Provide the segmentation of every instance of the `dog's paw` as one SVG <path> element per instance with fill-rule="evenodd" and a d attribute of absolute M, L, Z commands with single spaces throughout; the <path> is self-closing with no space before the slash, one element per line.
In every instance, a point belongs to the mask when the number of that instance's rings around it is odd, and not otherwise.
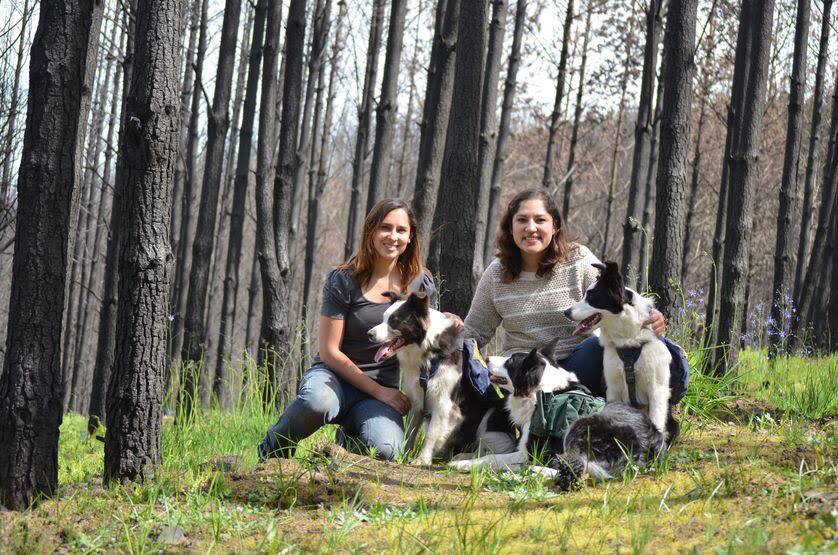
<path fill-rule="evenodd" d="M 411 461 L 410 464 L 411 466 L 424 467 L 428 467 L 432 465 L 432 461 L 428 458 L 422 457 L 420 456 Z"/>
<path fill-rule="evenodd" d="M 459 460 L 455 461 L 448 462 L 448 467 L 456 470 L 462 472 L 468 472 L 472 469 L 474 465 L 473 460 Z"/>

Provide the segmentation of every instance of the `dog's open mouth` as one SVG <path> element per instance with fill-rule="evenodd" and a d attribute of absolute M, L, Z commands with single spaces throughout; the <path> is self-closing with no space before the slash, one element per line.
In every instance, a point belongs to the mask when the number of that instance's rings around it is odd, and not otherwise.
<path fill-rule="evenodd" d="M 601 320 L 601 315 L 597 313 L 585 319 L 578 323 L 576 327 L 573 331 L 571 335 L 574 336 L 578 335 L 578 334 L 591 331 Z"/>
<path fill-rule="evenodd" d="M 396 339 L 381 345 L 374 358 L 375 362 L 378 362 L 394 355 L 398 349 L 405 345 L 405 341 L 403 337 L 397 337 Z"/>
<path fill-rule="evenodd" d="M 489 376 L 490 382 L 497 385 L 504 385 L 508 383 L 508 381 L 506 378 L 490 373 Z"/>

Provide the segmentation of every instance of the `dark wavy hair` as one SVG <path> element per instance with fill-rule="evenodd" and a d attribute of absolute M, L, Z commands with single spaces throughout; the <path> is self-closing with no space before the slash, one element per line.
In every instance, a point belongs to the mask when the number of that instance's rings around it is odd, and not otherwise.
<path fill-rule="evenodd" d="M 402 281 L 402 287 L 406 288 L 423 270 L 421 259 L 421 247 L 414 214 L 410 207 L 400 199 L 387 198 L 380 201 L 371 208 L 364 221 L 359 249 L 344 263 L 337 268 L 350 270 L 352 276 L 362 288 L 371 278 L 377 253 L 374 246 L 373 239 L 376 232 L 387 215 L 394 210 L 401 209 L 407 213 L 410 227 L 410 241 L 405 250 L 399 257 L 397 263 Z"/>
<path fill-rule="evenodd" d="M 564 221 L 553 197 L 547 189 L 541 188 L 534 188 L 522 191 L 513 197 L 507 206 L 501 220 L 496 239 L 496 255 L 500 262 L 502 270 L 501 276 L 503 283 L 510 283 L 519 277 L 522 270 L 522 259 L 519 247 L 515 244 L 512 232 L 513 219 L 523 202 L 533 199 L 539 199 L 543 201 L 546 211 L 553 219 L 555 231 L 540 263 L 537 272 L 537 276 L 542 277 L 550 274 L 557 263 L 568 261 L 573 249 L 572 245 L 567 238 Z"/>

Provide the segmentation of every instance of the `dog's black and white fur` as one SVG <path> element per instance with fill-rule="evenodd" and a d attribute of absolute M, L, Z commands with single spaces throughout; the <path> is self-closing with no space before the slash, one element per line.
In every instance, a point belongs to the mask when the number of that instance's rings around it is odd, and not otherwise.
<path fill-rule="evenodd" d="M 671 415 L 670 399 L 670 365 L 672 358 L 667 348 L 644 323 L 648 320 L 654 307 L 654 301 L 623 285 L 623 280 L 616 262 L 606 262 L 606 264 L 594 264 L 600 271 L 600 277 L 586 292 L 582 300 L 563 312 L 570 319 L 579 323 L 573 334 L 600 328 L 599 341 L 604 350 L 603 362 L 607 402 L 631 403 L 625 375 L 624 364 L 618 353 L 618 348 L 641 347 L 640 355 L 634 366 L 636 377 L 635 393 L 638 404 L 648 408 L 648 415 L 655 427 L 664 435 L 669 427 L 672 441 L 677 433 L 677 423 Z"/>
<path fill-rule="evenodd" d="M 495 438 L 503 445 L 510 445 L 511 429 L 505 416 L 490 403 L 482 399 L 469 387 L 463 387 L 462 336 L 453 320 L 430 308 L 427 296 L 420 292 L 410 294 L 406 300 L 396 301 L 385 313 L 382 323 L 367 332 L 372 341 L 383 344 L 377 355 L 378 360 L 394 355 L 398 357 L 402 378 L 402 389 L 411 401 L 407 438 L 408 450 L 412 450 L 419 427 L 425 422 L 425 414 L 431 415 L 425 426 L 425 440 L 418 455 L 410 464 L 425 466 L 431 465 L 433 456 L 445 452 L 459 452 L 475 447 L 478 436 L 486 443 Z M 428 379 L 426 389 L 421 388 L 420 378 L 423 368 L 432 358 L 439 361 L 435 374 Z"/>
<path fill-rule="evenodd" d="M 552 477 L 561 488 L 568 489 L 587 474 L 597 479 L 608 480 L 620 473 L 630 459 L 641 467 L 665 448 L 664 438 L 646 414 L 628 405 L 620 403 L 609 403 L 601 413 L 577 419 L 570 427 L 563 440 L 563 454 L 543 453 L 551 458 L 550 468 L 532 467 L 535 472 Z M 562 392 L 579 384 L 576 376 L 553 363 L 547 355 L 534 349 L 528 354 L 515 354 L 510 357 L 489 357 L 489 369 L 492 381 L 509 393 L 507 405 L 511 419 L 521 432 L 517 450 L 513 453 L 489 455 L 468 460 L 452 461 L 449 466 L 464 471 L 478 466 L 496 469 L 516 469 L 529 460 L 529 454 L 534 450 L 529 428 L 536 405 L 536 391 Z"/>
<path fill-rule="evenodd" d="M 449 466 L 464 471 L 476 467 L 488 467 L 495 470 L 504 469 L 517 469 L 528 460 L 530 448 L 530 438 L 529 429 L 536 404 L 538 391 L 549 392 L 565 390 L 579 381 L 575 375 L 554 364 L 546 353 L 553 349 L 549 345 L 544 352 L 534 349 L 528 353 L 517 353 L 509 357 L 501 357 L 493 356 L 488 358 L 488 365 L 491 381 L 507 392 L 506 405 L 510 420 L 520 432 L 516 450 L 509 453 L 492 454 L 470 459 L 452 461 Z"/>

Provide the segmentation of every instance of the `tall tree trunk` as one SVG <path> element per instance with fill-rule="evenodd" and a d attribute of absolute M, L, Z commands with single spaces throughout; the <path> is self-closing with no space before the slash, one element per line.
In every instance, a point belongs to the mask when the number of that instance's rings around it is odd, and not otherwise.
<path fill-rule="evenodd" d="M 748 268 L 749 239 L 753 215 L 753 193 L 758 171 L 757 165 L 766 95 L 768 62 L 770 56 L 774 0 L 746 0 L 742 5 L 739 34 L 747 33 L 748 62 L 740 69 L 746 71 L 743 109 L 735 121 L 736 133 L 730 149 L 730 183 L 728 187 L 728 196 L 724 255 L 717 338 L 720 348 L 714 351 L 714 370 L 721 373 L 729 370 L 737 361 L 739 344 L 737 340 Z M 741 70 L 736 66 L 734 73 Z"/>
<path fill-rule="evenodd" d="M 440 309 L 465 317 L 476 285 L 473 273 L 475 249 L 475 215 L 479 177 L 479 157 L 482 85 L 484 74 L 484 54 L 487 42 L 485 25 L 488 0 L 469 0 L 462 3 L 459 22 L 457 63 L 451 111 L 458 116 L 450 119 L 437 206 L 443 222 L 449 223 L 444 233 L 437 232 L 432 240 L 431 252 L 439 252 L 438 265 L 432 267 L 447 286 L 440 296 Z"/>
<path fill-rule="evenodd" d="M 115 354 L 119 274 L 119 256 L 121 245 L 122 228 L 121 199 L 126 184 L 125 167 L 117 164 L 113 189 L 113 198 L 108 230 L 107 248 L 103 281 L 103 291 L 98 330 L 97 347 L 89 416 L 88 429 L 92 434 L 106 418 L 106 398 Z M 126 132 L 127 110 L 127 102 L 134 62 L 134 48 L 136 0 L 130 0 L 124 16 L 124 25 L 126 36 L 126 43 L 122 65 L 122 76 L 123 80 L 121 92 L 118 141 L 121 145 Z"/>
<path fill-rule="evenodd" d="M 13 168 L 13 149 L 15 140 L 16 124 L 18 116 L 18 106 L 20 98 L 20 79 L 25 58 L 25 50 L 27 34 L 25 31 L 28 25 L 34 8 L 30 8 L 30 0 L 24 0 L 20 29 L 21 29 L 18 41 L 11 97 L 7 113 L 7 120 L 6 135 L 2 149 L 3 168 L 0 177 L 0 209 L 5 207 L 11 184 Z"/>
<path fill-rule="evenodd" d="M 555 144 L 560 124 L 562 100 L 564 94 L 569 43 L 573 18 L 574 0 L 568 0 L 563 26 L 563 37 L 557 79 L 556 93 L 554 105 L 550 118 L 547 147 L 542 180 L 542 186 L 548 189 L 552 189 L 554 185 L 553 170 L 554 158 L 559 159 L 561 153 L 556 153 Z M 563 205 L 562 214 L 566 220 L 568 207 Z"/>
<path fill-rule="evenodd" d="M 260 272 L 259 259 L 258 252 L 254 254 L 251 264 L 250 280 L 248 288 L 248 298 L 247 321 L 245 335 L 247 348 L 253 355 L 252 351 L 254 346 L 258 347 L 258 336 L 260 325 L 256 322 L 260 315 L 258 310 L 257 303 L 260 287 Z"/>
<path fill-rule="evenodd" d="M 104 108 L 109 93 L 114 96 L 116 91 L 110 89 L 113 65 L 113 55 L 108 55 L 103 78 L 99 90 L 99 95 L 92 120 L 91 132 L 92 144 L 88 144 L 89 154 L 85 174 L 85 180 L 91 188 L 91 197 L 87 205 L 83 230 L 79 238 L 82 244 L 81 253 L 81 273 L 78 286 L 79 296 L 76 307 L 74 336 L 70 338 L 73 347 L 65 353 L 66 365 L 71 369 L 73 380 L 69 409 L 82 414 L 87 406 L 90 391 L 90 378 L 92 374 L 87 367 L 81 367 L 82 346 L 88 329 L 83 325 L 92 287 L 91 277 L 95 263 L 95 249 L 101 230 L 96 224 L 99 218 L 99 211 L 104 203 L 105 185 L 103 181 L 96 186 L 98 179 L 97 171 L 102 143 L 101 136 L 105 114 Z M 111 31 L 111 43 L 116 46 L 118 39 L 118 26 L 114 20 Z"/>
<path fill-rule="evenodd" d="M 410 63 L 408 83 L 409 90 L 407 108 L 403 127 L 402 146 L 398 164 L 398 178 L 395 195 L 398 199 L 403 197 L 405 187 L 408 150 L 412 151 L 414 146 L 412 139 L 411 141 L 413 120 L 414 100 L 417 92 L 416 81 L 416 74 L 418 66 L 419 42 L 421 35 L 421 29 L 423 24 L 422 17 L 423 11 L 425 4 L 424 0 L 419 0 L 416 17 L 416 26 L 412 58 Z"/>
<path fill-rule="evenodd" d="M 706 94 L 708 91 L 704 88 L 700 102 L 698 125 L 695 138 L 694 152 L 691 167 L 691 177 L 688 202 L 687 207 L 681 269 L 682 285 L 686 284 L 688 273 L 688 267 L 690 255 L 690 248 L 693 224 L 700 182 L 700 169 L 702 154 L 702 141 L 707 111 L 707 101 Z"/>
<path fill-rule="evenodd" d="M 828 323 L 826 330 L 829 335 L 829 343 L 828 348 L 831 353 L 838 351 L 838 268 L 835 263 L 836 253 L 838 250 L 838 204 L 834 204 L 832 210 L 832 217 L 830 245 L 831 253 L 827 253 L 828 259 L 832 259 L 832 265 L 831 278 L 829 286 L 830 295 L 828 313 Z M 836 202 L 838 202 L 838 196 L 836 196 Z"/>
<path fill-rule="evenodd" d="M 163 374 L 167 359 L 167 306 L 172 254 L 169 245 L 170 192 L 177 161 L 179 122 L 179 102 L 178 73 L 181 51 L 178 43 L 182 6 L 177 0 L 147 0 L 137 6 L 135 64 L 126 106 L 126 129 L 120 145 L 119 163 L 125 176 L 125 186 L 121 200 L 123 239 L 120 255 L 119 306 L 117 316 L 117 344 L 107 402 L 107 431 L 105 439 L 104 481 L 143 481 L 161 462 Z"/>
<path fill-rule="evenodd" d="M 614 192 L 616 185 L 620 146 L 622 142 L 622 135 L 625 112 L 626 97 L 632 56 L 632 51 L 634 40 L 634 30 L 631 26 L 626 37 L 626 56 L 624 72 L 621 81 L 621 92 L 618 107 L 616 131 L 610 166 L 608 192 L 606 202 L 606 214 L 605 227 L 603 235 L 602 260 L 608 259 L 608 252 L 611 222 L 613 210 Z M 566 198 L 564 204 L 569 210 L 570 202 L 570 188 L 568 184 L 565 189 Z M 633 4 L 630 18 L 632 22 L 635 17 L 635 8 Z"/>
<path fill-rule="evenodd" d="M 326 93 L 326 106 L 323 120 L 322 129 L 319 133 L 319 153 L 316 170 L 310 171 L 309 180 L 308 206 L 303 288 L 303 298 L 304 315 L 302 323 L 306 332 L 312 327 L 308 321 L 310 294 L 315 258 L 316 234 L 320 209 L 320 201 L 327 182 L 327 173 L 328 147 L 331 140 L 331 128 L 340 49 L 345 39 L 343 31 L 343 23 L 347 6 L 344 2 L 340 2 L 335 35 L 332 48 L 328 86 Z M 321 66 L 318 87 L 318 96 L 315 114 L 319 114 L 322 106 L 322 89 L 324 85 L 325 71 Z M 315 148 L 312 148 L 312 160 L 315 160 Z"/>
<path fill-rule="evenodd" d="M 672 0 L 669 5 L 664 40 L 663 104 L 660 125 L 660 160 L 657 173 L 657 189 L 654 238 L 651 265 L 656 271 L 650 275 L 650 287 L 657 295 L 659 308 L 667 317 L 672 315 L 676 300 L 676 292 L 671 284 L 679 282 L 684 220 L 684 190 L 686 182 L 686 168 L 689 148 L 690 112 L 693 90 L 695 29 L 696 23 L 697 0 Z"/>
<path fill-rule="evenodd" d="M 801 289 L 801 299 L 798 307 L 799 319 L 793 327 L 792 347 L 796 347 L 807 328 L 814 323 L 812 316 L 816 311 L 812 309 L 817 303 L 818 289 L 829 282 L 829 265 L 835 261 L 826 259 L 832 208 L 835 203 L 835 198 L 838 194 L 838 137 L 838 74 L 833 95 L 832 112 L 829 134 L 829 149 L 823 171 L 820 208 L 811 253 Z"/>
<path fill-rule="evenodd" d="M 229 380 L 230 376 L 227 362 L 231 354 L 231 345 L 236 311 L 245 217 L 252 145 L 252 140 L 257 98 L 267 11 L 267 0 L 260 0 L 255 9 L 254 23 L 247 74 L 247 84 L 244 102 L 243 117 L 239 134 L 239 146 L 236 164 L 233 205 L 230 215 L 230 230 L 227 254 L 216 367 L 213 390 L 222 408 L 228 408 L 230 397 Z"/>
<path fill-rule="evenodd" d="M 289 6 L 285 44 L 286 59 L 281 124 L 273 196 L 268 192 L 267 183 L 263 183 L 257 199 L 260 260 L 262 271 L 263 295 L 263 313 L 260 337 L 260 355 L 269 372 L 269 385 L 282 387 L 282 398 L 295 387 L 289 375 L 278 376 L 281 359 L 288 355 L 290 346 L 288 278 L 289 274 L 287 249 L 291 183 L 300 117 L 304 42 L 306 22 L 305 14 L 306 0 L 292 0 Z M 270 10 L 265 52 L 265 69 L 272 62 L 274 70 L 272 74 L 263 73 L 263 111 L 266 105 L 265 87 L 269 81 L 275 82 L 275 38 L 271 23 L 278 20 L 278 15 Z M 260 150 L 262 138 L 261 119 L 260 114 Z M 272 212 L 266 212 L 265 207 L 272 208 Z M 268 42 L 274 40 L 269 50 Z"/>
<path fill-rule="evenodd" d="M 387 45 L 381 91 L 376 112 L 376 129 L 366 206 L 368 212 L 375 203 L 383 198 L 387 187 L 389 163 L 393 140 L 394 130 L 393 124 L 397 108 L 398 80 L 403 42 L 407 0 L 392 0 Z"/>
<path fill-rule="evenodd" d="M 192 243 L 195 233 L 195 224 L 193 224 L 193 199 L 198 182 L 198 154 L 199 140 L 198 131 L 203 80 L 203 68 L 207 47 L 207 13 L 209 0 L 202 1 L 198 47 L 194 67 L 194 83 L 192 94 L 185 155 L 186 159 L 186 175 L 183 187 L 180 229 L 180 236 L 178 240 L 178 250 L 175 257 L 175 273 L 171 301 L 171 312 L 174 317 L 171 345 L 169 349 L 170 357 L 170 367 L 179 366 L 184 338 L 185 317 L 186 313 L 191 261 Z"/>
<path fill-rule="evenodd" d="M 344 250 L 344 259 L 348 259 L 355 250 L 356 230 L 358 226 L 358 210 L 363 198 L 365 164 L 367 157 L 370 121 L 374 98 L 374 91 L 377 78 L 378 62 L 383 26 L 383 19 L 385 0 L 373 0 L 373 10 L 370 22 L 370 31 L 361 104 L 358 111 L 358 125 L 353 162 L 351 189 L 348 211 L 347 229 Z"/>
<path fill-rule="evenodd" d="M 638 267 L 641 256 L 639 245 L 643 243 L 642 237 L 637 237 L 640 230 L 640 207 L 641 185 L 645 182 L 649 169 L 650 153 L 654 124 L 653 99 L 658 61 L 658 51 L 663 25 L 663 0 L 651 0 L 646 10 L 646 33 L 638 110 L 634 133 L 635 139 L 629 188 L 626 218 L 623 228 L 622 271 L 627 286 L 634 286 L 641 271 Z"/>
<path fill-rule="evenodd" d="M 483 80 L 483 87 L 481 100 L 479 158 L 479 187 L 477 193 L 477 203 L 475 229 L 474 276 L 478 281 L 486 263 L 483 258 L 484 248 L 486 240 L 488 214 L 493 164 L 496 153 L 497 127 L 497 107 L 498 85 L 507 15 L 507 0 L 492 0 L 492 14 L 490 20 L 487 52 Z"/>
<path fill-rule="evenodd" d="M 814 170 L 818 160 L 824 89 L 824 77 L 828 53 L 828 46 L 831 27 L 831 19 L 830 15 L 833 0 L 823 0 L 822 7 L 822 23 L 819 44 L 815 84 L 812 103 L 812 112 L 807 160 L 804 177 L 804 182 L 800 229 L 793 286 L 793 300 L 799 306 L 801 299 L 801 291 L 809 248 L 809 236 L 811 229 L 811 219 L 813 211 L 812 200 L 814 193 Z"/>
<path fill-rule="evenodd" d="M 444 154 L 446 149 L 447 132 L 454 85 L 461 0 L 439 0 L 437 6 L 435 31 L 428 70 L 427 82 L 421 124 L 421 130 L 415 183 L 412 207 L 418 223 L 418 231 L 416 235 L 421 245 L 429 245 L 434 218 Z"/>
<path fill-rule="evenodd" d="M 188 44 L 185 59 L 181 89 L 181 126 L 179 138 L 179 150 L 178 163 L 175 174 L 171 221 L 171 244 L 174 252 L 179 252 L 179 242 L 181 231 L 181 220 L 183 213 L 183 190 L 187 167 L 186 159 L 188 144 L 189 123 L 192 117 L 186 117 L 190 109 L 190 101 L 194 86 L 196 51 L 202 20 L 202 12 L 203 0 L 194 0 L 190 9 Z"/>
<path fill-rule="evenodd" d="M 311 138 L 312 128 L 311 119 L 313 106 L 316 94 L 317 78 L 324 59 L 329 28 L 331 2 L 324 0 L 316 0 L 313 15 L 313 21 L 305 91 L 299 135 L 293 168 L 293 174 L 289 196 L 289 233 L 295 237 L 297 233 L 297 221 L 302 210 L 300 207 L 303 201 L 301 195 L 305 191 L 304 182 L 309 165 L 315 162 L 309 158 L 309 150 L 312 142 Z"/>
<path fill-rule="evenodd" d="M 72 247 L 70 237 L 77 215 L 81 173 L 78 163 L 83 145 L 84 122 L 88 113 L 98 38 L 104 4 L 90 1 L 64 1 L 42 0 L 38 28 L 32 45 L 29 71 L 28 106 L 22 158 L 18 180 L 18 211 L 15 226 L 15 245 L 9 311 L 9 322 L 3 372 L 0 378 L 0 451 L 0 504 L 15 511 L 25 509 L 41 495 L 51 496 L 58 485 L 58 439 L 62 416 L 61 341 L 68 254 Z"/>
<path fill-rule="evenodd" d="M 791 273 L 792 253 L 792 218 L 796 211 L 794 203 L 796 197 L 802 121 L 807 62 L 810 10 L 810 0 L 798 0 L 794 44 L 793 64 L 790 87 L 786 143 L 778 213 L 773 276 L 771 317 L 778 329 L 769 330 L 769 355 L 774 356 L 783 340 L 780 333 L 783 329 L 783 313 L 791 308 L 791 303 L 784 300 L 790 297 L 793 277 Z"/>
<path fill-rule="evenodd" d="M 655 185 L 660 151 L 659 147 L 662 110 L 663 104 L 663 81 L 658 79 L 655 96 L 655 106 L 652 127 L 652 132 L 647 173 L 645 177 L 642 220 L 641 224 L 642 236 L 640 248 L 640 279 L 638 284 L 644 292 L 649 289 L 648 275 L 650 252 L 650 245 L 654 231 L 654 213 L 656 190 Z"/>
<path fill-rule="evenodd" d="M 712 263 L 708 287 L 708 297 L 705 321 L 705 329 L 704 346 L 708 351 L 717 345 L 718 327 L 718 294 L 722 286 L 724 253 L 727 227 L 728 203 L 730 192 L 730 176 L 732 149 L 737 142 L 740 129 L 738 122 L 744 109 L 748 72 L 744 69 L 734 72 L 731 90 L 731 99 L 728 107 L 727 120 L 727 130 L 724 153 L 712 251 Z M 748 32 L 740 32 L 737 37 L 737 41 L 734 66 L 738 68 L 745 68 L 750 61 L 748 57 L 751 39 Z M 706 359 L 707 364 L 713 361 L 713 356 Z"/>
<path fill-rule="evenodd" d="M 188 366 L 184 372 L 184 393 L 181 398 L 186 404 L 184 408 L 188 415 L 199 380 L 204 378 L 205 366 L 202 361 L 206 349 L 207 332 L 204 319 L 205 315 L 210 264 L 214 246 L 219 192 L 226 135 L 229 125 L 229 107 L 232 85 L 232 78 L 241 5 L 241 0 L 226 0 L 223 19 L 217 73 L 212 107 L 208 114 L 207 141 L 202 191 L 195 238 L 193 248 L 185 317 L 184 336 L 181 360 Z"/>
<path fill-rule="evenodd" d="M 493 163 L 489 198 L 487 210 L 485 238 L 483 256 L 484 265 L 488 265 L 493 255 L 501 191 L 501 183 L 506 157 L 506 145 L 509 135 L 510 121 L 514 104 L 514 99 L 517 86 L 517 73 L 520 65 L 521 45 L 526 18 L 527 0 L 517 0 L 512 44 L 510 50 L 507 75 L 505 82 L 495 155 Z"/>
<path fill-rule="evenodd" d="M 575 153 L 578 142 L 578 136 L 583 108 L 583 100 L 586 68 L 589 43 L 591 18 L 593 10 L 593 4 L 589 3 L 586 14 L 585 27 L 583 34 L 583 41 L 579 71 L 579 81 L 576 98 L 576 104 L 569 148 L 567 170 L 567 176 L 564 191 L 565 198 L 562 205 L 570 207 L 570 197 L 574 182 Z M 619 146 L 619 141 L 616 141 L 615 145 Z M 622 115 L 622 108 L 620 112 Z"/>

